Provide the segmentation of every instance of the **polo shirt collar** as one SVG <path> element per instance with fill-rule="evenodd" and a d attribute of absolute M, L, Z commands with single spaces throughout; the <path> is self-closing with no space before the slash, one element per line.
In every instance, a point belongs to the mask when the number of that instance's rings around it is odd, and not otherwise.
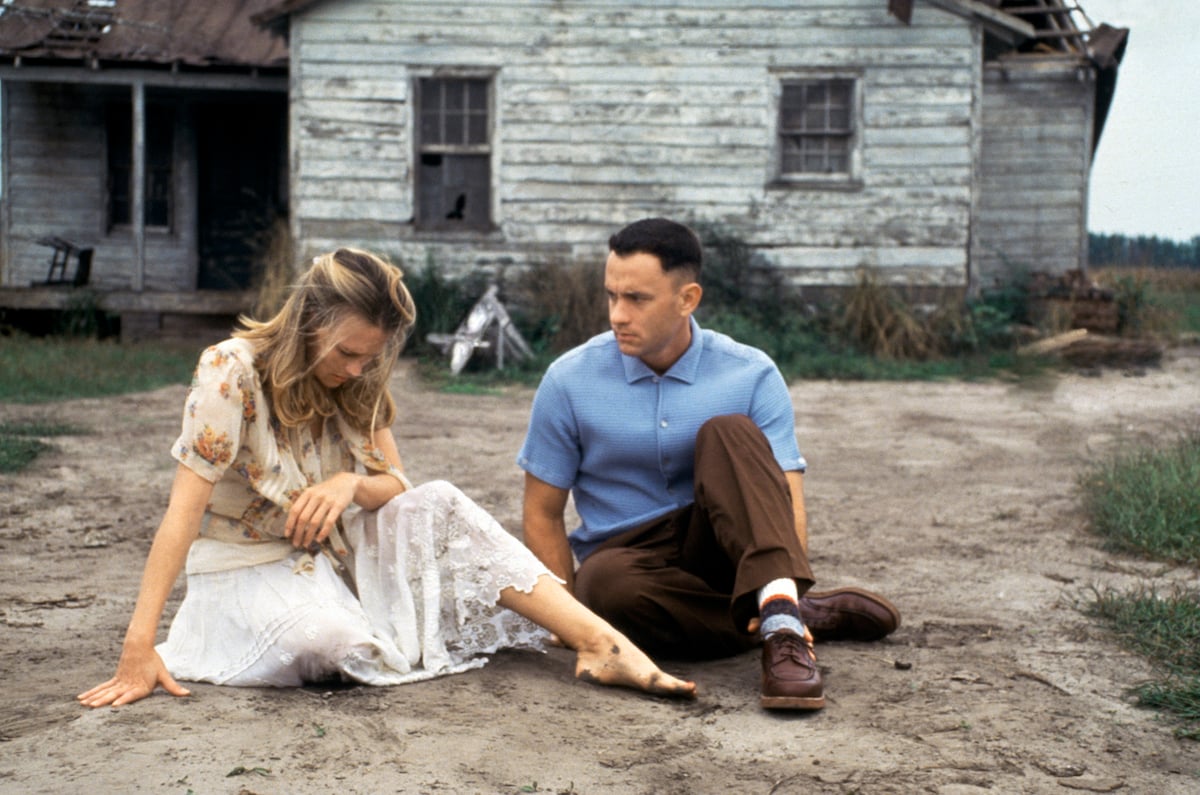
<path fill-rule="evenodd" d="M 690 317 L 691 339 L 688 349 L 662 377 L 672 379 L 690 384 L 695 382 L 703 351 L 703 339 L 700 328 L 694 317 Z M 658 375 L 640 359 L 621 353 L 627 383 L 631 384 Z"/>

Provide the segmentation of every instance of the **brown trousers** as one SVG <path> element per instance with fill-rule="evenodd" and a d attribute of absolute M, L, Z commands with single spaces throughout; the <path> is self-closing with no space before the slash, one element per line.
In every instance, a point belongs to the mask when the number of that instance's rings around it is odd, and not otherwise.
<path fill-rule="evenodd" d="M 747 623 L 757 614 L 757 589 L 776 578 L 795 578 L 801 594 L 813 584 L 812 570 L 796 535 L 790 489 L 762 431 L 744 414 L 711 418 L 698 432 L 695 451 L 695 502 L 605 541 L 583 561 L 575 575 L 576 597 L 651 654 L 676 658 L 703 659 L 734 655 L 756 645 L 758 638 L 746 632 Z"/>

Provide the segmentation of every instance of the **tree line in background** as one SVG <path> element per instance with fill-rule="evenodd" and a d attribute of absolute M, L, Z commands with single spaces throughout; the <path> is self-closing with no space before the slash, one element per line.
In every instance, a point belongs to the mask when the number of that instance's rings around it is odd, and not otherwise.
<path fill-rule="evenodd" d="M 1155 236 L 1140 236 L 1132 237 L 1120 234 L 1100 234 L 1090 233 L 1089 238 L 1089 264 L 1098 267 L 1110 266 L 1117 267 L 1151 267 L 1189 269 L 1200 269 L 1200 235 L 1195 236 L 1189 241 L 1176 241 Z"/>

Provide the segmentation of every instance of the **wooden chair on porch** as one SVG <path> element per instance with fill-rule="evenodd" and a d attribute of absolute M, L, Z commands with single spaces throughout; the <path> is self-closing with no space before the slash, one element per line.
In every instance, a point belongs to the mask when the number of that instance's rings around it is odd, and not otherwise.
<path fill-rule="evenodd" d="M 90 247 L 82 248 L 60 237 L 50 236 L 37 239 L 37 244 L 52 248 L 48 275 L 44 281 L 32 281 L 30 286 L 57 286 L 64 285 L 76 287 L 86 286 L 89 281 L 93 251 Z M 73 258 L 75 262 L 74 274 L 68 278 L 67 270 Z"/>

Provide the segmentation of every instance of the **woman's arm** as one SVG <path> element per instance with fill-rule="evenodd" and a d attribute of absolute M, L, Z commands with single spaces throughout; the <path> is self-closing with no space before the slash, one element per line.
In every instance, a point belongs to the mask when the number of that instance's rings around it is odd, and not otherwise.
<path fill-rule="evenodd" d="M 158 626 L 166 601 L 183 566 L 192 541 L 197 537 L 202 518 L 213 489 L 212 484 L 181 464 L 177 468 L 168 507 L 156 534 L 147 559 L 135 608 L 128 627 L 116 673 L 111 679 L 79 695 L 77 700 L 89 707 L 127 704 L 147 696 L 160 684 L 173 695 L 182 696 L 190 694 L 172 678 L 154 648 Z"/>
<path fill-rule="evenodd" d="M 405 490 L 404 484 L 391 474 L 380 472 L 365 474 L 341 472 L 305 490 L 293 503 L 285 527 L 285 534 L 297 548 L 307 548 L 311 543 L 325 541 L 344 511 L 353 503 L 367 510 L 376 510 Z M 374 444 L 392 466 L 402 470 L 398 448 L 391 429 L 378 429 L 372 438 Z"/>

